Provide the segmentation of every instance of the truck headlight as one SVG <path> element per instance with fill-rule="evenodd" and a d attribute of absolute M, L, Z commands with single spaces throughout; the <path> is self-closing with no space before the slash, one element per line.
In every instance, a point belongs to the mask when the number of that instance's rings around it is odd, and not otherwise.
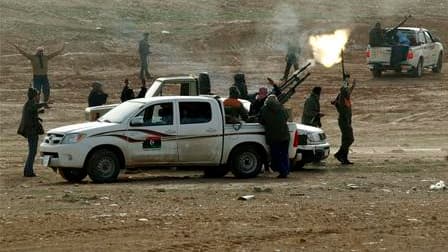
<path fill-rule="evenodd" d="M 83 140 L 86 136 L 86 134 L 83 134 L 77 133 L 75 134 L 69 134 L 64 137 L 62 141 L 62 144 L 72 144 L 77 143 Z"/>
<path fill-rule="evenodd" d="M 317 133 L 310 133 L 312 134 L 308 134 L 307 137 L 310 143 L 311 142 L 320 142 L 320 135 Z"/>

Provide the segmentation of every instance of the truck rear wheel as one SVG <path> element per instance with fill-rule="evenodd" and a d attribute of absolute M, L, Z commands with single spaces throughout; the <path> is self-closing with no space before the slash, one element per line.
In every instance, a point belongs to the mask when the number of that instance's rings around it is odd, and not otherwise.
<path fill-rule="evenodd" d="M 437 64 L 436 66 L 432 68 L 432 71 L 435 73 L 440 73 L 442 69 L 443 61 L 443 55 L 444 54 L 440 53 L 438 59 Z"/>
<path fill-rule="evenodd" d="M 231 170 L 235 177 L 240 178 L 251 178 L 255 177 L 260 173 L 262 166 L 263 162 L 261 158 L 260 154 L 253 146 L 249 146 L 245 145 L 246 146 L 240 146 L 233 150 L 230 159 L 230 164 Z"/>
<path fill-rule="evenodd" d="M 113 182 L 117 179 L 120 169 L 120 164 L 118 158 L 114 152 L 107 149 L 102 149 L 95 151 L 88 161 L 87 166 L 87 172 L 89 176 L 94 182 L 99 183 L 106 183 Z"/>
<path fill-rule="evenodd" d="M 375 69 L 372 69 L 372 74 L 374 78 L 378 78 L 381 77 L 382 73 L 383 72 L 379 69 L 377 68 L 373 68 Z"/>
<path fill-rule="evenodd" d="M 423 73 L 423 60 L 421 57 L 419 60 L 416 68 L 414 68 L 413 72 L 413 76 L 416 77 L 421 77 Z"/>
<path fill-rule="evenodd" d="M 79 182 L 83 180 L 87 175 L 87 171 L 83 168 L 58 168 L 59 173 L 63 178 L 69 182 Z"/>

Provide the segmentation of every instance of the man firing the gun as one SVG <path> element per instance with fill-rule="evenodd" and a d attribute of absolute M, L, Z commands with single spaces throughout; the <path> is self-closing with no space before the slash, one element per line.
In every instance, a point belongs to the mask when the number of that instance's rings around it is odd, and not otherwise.
<path fill-rule="evenodd" d="M 336 108 L 339 114 L 338 119 L 338 124 L 341 131 L 341 144 L 340 148 L 336 154 L 334 154 L 335 158 L 339 161 L 344 165 L 354 164 L 348 158 L 349 149 L 351 145 L 354 141 L 354 137 L 352 125 L 352 108 L 351 95 L 356 85 L 356 80 L 353 80 L 352 85 L 349 84 L 350 75 L 346 74 L 341 87 L 338 95 L 335 100 L 332 101 L 332 103 Z"/>

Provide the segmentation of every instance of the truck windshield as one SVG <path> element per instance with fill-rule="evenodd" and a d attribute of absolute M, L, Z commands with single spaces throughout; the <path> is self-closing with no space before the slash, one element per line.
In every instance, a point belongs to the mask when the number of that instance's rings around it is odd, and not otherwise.
<path fill-rule="evenodd" d="M 116 123 L 120 123 L 122 122 L 140 109 L 144 104 L 144 103 L 132 101 L 128 101 L 121 104 L 109 111 L 97 120 L 103 122 Z"/>

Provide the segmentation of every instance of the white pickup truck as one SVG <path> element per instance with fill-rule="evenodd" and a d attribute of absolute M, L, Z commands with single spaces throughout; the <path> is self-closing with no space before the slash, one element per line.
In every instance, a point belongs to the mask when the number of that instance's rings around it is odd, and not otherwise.
<path fill-rule="evenodd" d="M 62 177 L 71 182 L 81 181 L 88 175 L 95 182 L 111 182 L 116 180 L 120 170 L 133 167 L 168 166 L 202 166 L 207 177 L 222 177 L 230 171 L 237 177 L 242 178 L 255 177 L 269 160 L 268 147 L 265 142 L 264 127 L 258 123 L 225 124 L 225 118 L 222 100 L 211 96 L 161 96 L 157 97 L 130 100 L 115 107 L 95 122 L 89 122 L 61 127 L 49 131 L 40 147 L 43 164 L 59 171 Z M 302 160 L 302 156 L 298 150 L 301 141 L 300 136 L 305 134 L 308 138 L 302 139 L 313 145 L 306 145 L 309 150 L 322 150 L 321 160 L 329 156 L 329 145 L 322 130 L 293 123 L 288 123 L 291 138 L 288 157 L 294 162 Z M 297 127 L 306 127 L 304 130 Z"/>
<path fill-rule="evenodd" d="M 372 73 L 375 78 L 380 77 L 385 70 L 392 70 L 399 72 L 406 71 L 411 73 L 416 77 L 421 77 L 424 68 L 429 68 L 436 73 L 440 73 L 442 68 L 444 49 L 442 44 L 439 39 L 426 29 L 420 28 L 404 27 L 400 27 L 391 31 L 391 29 L 386 29 L 386 34 L 390 34 L 386 37 L 392 38 L 398 31 L 408 38 L 409 44 L 409 48 L 403 58 L 396 64 L 391 64 L 392 46 L 380 46 L 374 47 L 368 45 L 366 53 L 367 63 Z"/>

